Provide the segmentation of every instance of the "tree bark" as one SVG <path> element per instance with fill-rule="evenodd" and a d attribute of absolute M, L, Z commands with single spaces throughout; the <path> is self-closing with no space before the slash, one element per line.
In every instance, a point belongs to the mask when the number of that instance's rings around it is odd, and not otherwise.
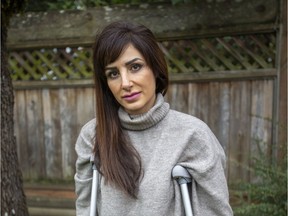
<path fill-rule="evenodd" d="M 14 103 L 13 88 L 10 73 L 8 69 L 7 52 L 6 41 L 7 43 L 7 31 L 9 20 L 13 13 L 10 12 L 15 8 L 9 8 L 9 6 L 15 6 L 15 2 L 1 2 L 5 6 L 1 8 L 1 215 L 6 216 L 16 215 L 19 216 L 24 216 L 29 215 L 28 212 L 23 186 L 22 174 L 20 170 L 17 154 L 16 140 L 14 134 L 13 107 Z M 19 5 L 24 3 L 20 1 Z M 3 9 L 6 5 L 7 7 Z"/>

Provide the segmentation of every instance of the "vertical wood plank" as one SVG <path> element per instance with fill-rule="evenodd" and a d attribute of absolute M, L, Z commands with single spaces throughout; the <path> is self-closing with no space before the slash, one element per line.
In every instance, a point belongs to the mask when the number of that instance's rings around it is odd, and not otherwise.
<path fill-rule="evenodd" d="M 92 119 L 95 118 L 95 102 L 94 89 L 92 88 L 77 88 L 76 91 L 77 103 L 76 107 L 77 105 L 77 131 L 79 132 L 83 125 L 85 124 Z"/>
<path fill-rule="evenodd" d="M 240 120 L 241 126 L 240 132 L 241 132 L 239 136 L 240 140 L 240 145 L 241 153 L 239 161 L 241 161 L 242 162 L 241 173 L 242 180 L 247 181 L 251 180 L 250 179 L 250 171 L 249 173 L 248 169 L 250 166 L 250 162 L 251 158 L 250 156 L 251 128 L 251 82 L 247 81 L 243 81 L 245 82 L 241 82 L 241 122 Z M 234 123 L 237 124 L 237 122 Z"/>
<path fill-rule="evenodd" d="M 251 153 L 251 157 L 266 160 L 267 163 L 269 160 L 272 142 L 271 138 L 272 134 L 272 123 L 271 119 L 272 115 L 273 87 L 273 80 L 264 80 L 262 81 L 258 80 L 252 82 L 252 99 L 251 104 L 252 102 L 251 111 L 251 145 L 250 149 Z M 253 173 L 251 175 L 251 182 L 257 179 Z M 251 165 L 253 166 L 253 161 L 251 161 Z"/>
<path fill-rule="evenodd" d="M 206 123 L 208 123 L 208 119 L 209 119 L 208 115 L 209 109 L 209 83 L 200 83 L 198 84 L 197 99 L 197 109 L 196 116 L 200 119 Z"/>
<path fill-rule="evenodd" d="M 173 109 L 181 112 L 188 113 L 188 88 L 187 84 L 173 84 L 173 85 L 170 92 L 169 102 L 171 107 L 171 109 Z"/>
<path fill-rule="evenodd" d="M 54 176 L 53 172 L 54 170 L 54 164 L 52 159 L 50 158 L 54 158 L 53 149 L 53 139 L 52 141 L 53 136 L 52 127 L 53 129 L 51 111 L 52 110 L 50 100 L 50 90 L 48 89 L 43 89 L 42 91 L 43 105 L 43 110 L 44 130 L 44 138 L 45 154 L 45 158 L 46 164 L 45 168 L 47 177 L 50 178 Z"/>
<path fill-rule="evenodd" d="M 189 83 L 188 86 L 188 90 L 189 94 L 188 99 L 188 113 L 193 116 L 196 116 L 197 114 L 197 108 L 198 104 L 197 102 L 198 88 L 198 84 L 194 83 Z"/>
<path fill-rule="evenodd" d="M 254 156 L 259 156 L 259 150 L 263 151 L 264 146 L 262 145 L 264 144 L 259 142 L 262 140 L 263 134 L 263 127 L 261 127 L 263 120 L 261 116 L 263 103 L 263 94 L 260 94 L 260 92 L 263 92 L 261 82 L 257 81 L 253 81 L 255 82 L 252 82 L 252 99 L 251 104 L 252 102 L 251 111 L 251 156 L 256 157 Z"/>
<path fill-rule="evenodd" d="M 273 81 L 271 80 L 264 80 L 262 81 L 263 85 L 263 93 L 264 97 L 263 98 L 264 102 L 263 111 L 264 127 L 264 141 L 267 145 L 267 150 L 266 155 L 269 155 L 269 157 L 272 157 L 272 153 L 273 143 L 272 138 L 273 112 L 273 89 L 274 91 Z"/>
<path fill-rule="evenodd" d="M 42 125 L 43 121 L 42 114 L 43 116 L 42 109 L 42 103 L 41 90 L 26 90 L 27 112 L 27 130 L 28 145 L 29 159 L 28 159 L 30 167 L 30 178 L 35 179 L 45 177 L 45 169 L 42 168 L 45 163 L 44 151 L 43 136 L 43 127 Z"/>
<path fill-rule="evenodd" d="M 219 114 L 219 128 L 221 128 L 216 135 L 220 142 L 225 152 L 226 156 L 226 158 L 229 158 L 229 147 L 230 143 L 229 139 L 230 119 L 230 105 L 231 101 L 230 90 L 230 82 L 223 82 L 219 87 L 219 96 L 220 104 L 219 102 L 220 107 Z M 228 159 L 226 163 L 227 163 L 225 171 L 228 182 L 230 182 L 229 174 L 229 165 L 230 161 Z"/>
<path fill-rule="evenodd" d="M 219 132 L 220 131 L 222 130 L 222 125 L 219 125 L 220 109 L 220 91 L 219 93 L 220 86 L 219 82 L 210 82 L 209 85 L 209 94 L 208 99 L 210 103 L 209 106 L 208 117 L 208 121 L 207 123 L 208 125 L 219 140 L 218 136 Z"/>
<path fill-rule="evenodd" d="M 250 101 L 251 101 L 249 80 L 245 82 L 233 82 L 231 85 L 231 97 L 233 100 L 230 105 L 230 110 L 231 114 L 230 119 L 230 123 L 229 138 L 230 136 L 229 145 L 229 177 L 232 182 L 240 180 L 249 181 L 249 165 L 250 157 L 249 153 L 250 147 Z"/>
<path fill-rule="evenodd" d="M 73 159 L 75 158 L 73 157 L 74 151 L 74 146 L 77 135 L 76 136 L 77 131 L 76 124 L 76 97 L 74 89 L 70 89 L 64 88 L 66 89 L 61 89 L 59 90 L 60 108 L 60 116 L 61 122 L 60 120 L 61 128 L 61 135 L 62 157 L 62 167 L 63 177 L 64 179 L 68 179 L 73 177 L 75 171 L 74 170 L 75 165 Z"/>
<path fill-rule="evenodd" d="M 49 94 L 50 92 L 50 101 L 51 107 L 50 105 L 52 132 L 52 137 L 51 146 L 49 146 L 49 151 L 47 151 L 48 155 L 47 154 L 51 170 L 49 178 L 53 178 L 60 179 L 63 177 L 62 168 L 62 156 L 61 139 L 61 135 L 62 131 L 61 130 L 59 100 L 59 90 L 55 89 L 50 89 Z"/>
<path fill-rule="evenodd" d="M 14 128 L 16 139 L 17 149 L 19 162 L 22 173 L 24 179 L 29 179 L 29 171 L 30 167 L 29 164 L 29 160 L 28 143 L 27 129 L 26 100 L 25 91 L 23 90 L 16 90 L 14 93 L 15 97 L 14 112 Z"/>
<path fill-rule="evenodd" d="M 268 155 L 266 153 L 270 151 L 271 139 L 272 128 L 271 130 L 272 123 L 271 121 L 272 117 L 273 83 L 271 80 L 266 80 L 264 81 L 253 81 L 252 86 L 252 91 L 251 122 L 251 140 L 252 138 L 251 147 L 251 152 L 252 156 L 257 157 L 261 156 L 261 154 Z"/>

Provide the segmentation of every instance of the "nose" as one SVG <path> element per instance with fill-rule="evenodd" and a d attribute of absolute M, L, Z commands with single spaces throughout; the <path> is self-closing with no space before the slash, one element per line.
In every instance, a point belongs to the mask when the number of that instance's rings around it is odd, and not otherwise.
<path fill-rule="evenodd" d="M 125 72 L 121 73 L 122 88 L 126 90 L 130 90 L 131 86 L 132 88 L 132 84 L 129 74 L 126 72 Z"/>

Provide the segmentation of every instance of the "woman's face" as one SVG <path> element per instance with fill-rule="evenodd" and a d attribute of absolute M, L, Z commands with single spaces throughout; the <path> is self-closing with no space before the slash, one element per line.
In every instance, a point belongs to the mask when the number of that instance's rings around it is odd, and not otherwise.
<path fill-rule="evenodd" d="M 105 69 L 105 74 L 107 78 L 107 82 L 110 89 L 115 98 L 118 102 L 124 109 L 128 113 L 132 115 L 142 114 L 148 111 L 154 104 L 156 97 L 155 88 L 156 90 L 156 81 L 153 72 L 147 64 L 144 58 L 139 51 L 135 49 L 133 45 L 129 44 L 116 61 L 112 63 L 107 65 Z"/>

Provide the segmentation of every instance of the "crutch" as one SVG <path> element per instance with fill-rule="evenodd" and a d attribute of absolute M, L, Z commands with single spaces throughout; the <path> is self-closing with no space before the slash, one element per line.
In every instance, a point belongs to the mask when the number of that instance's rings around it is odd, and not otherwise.
<path fill-rule="evenodd" d="M 93 154 L 90 158 L 90 160 L 92 167 L 93 174 L 92 183 L 91 195 L 90 206 L 90 216 L 96 216 L 96 212 L 97 196 L 97 191 L 99 176 L 99 172 L 97 170 L 96 166 L 94 162 L 94 156 Z"/>
<path fill-rule="evenodd" d="M 186 216 L 193 216 L 192 209 L 192 208 L 189 195 L 188 188 L 187 184 L 191 182 L 192 180 L 191 176 L 185 168 L 179 165 L 176 165 L 172 170 L 172 175 L 173 179 L 177 181 L 180 186 L 181 193 L 185 211 Z"/>

